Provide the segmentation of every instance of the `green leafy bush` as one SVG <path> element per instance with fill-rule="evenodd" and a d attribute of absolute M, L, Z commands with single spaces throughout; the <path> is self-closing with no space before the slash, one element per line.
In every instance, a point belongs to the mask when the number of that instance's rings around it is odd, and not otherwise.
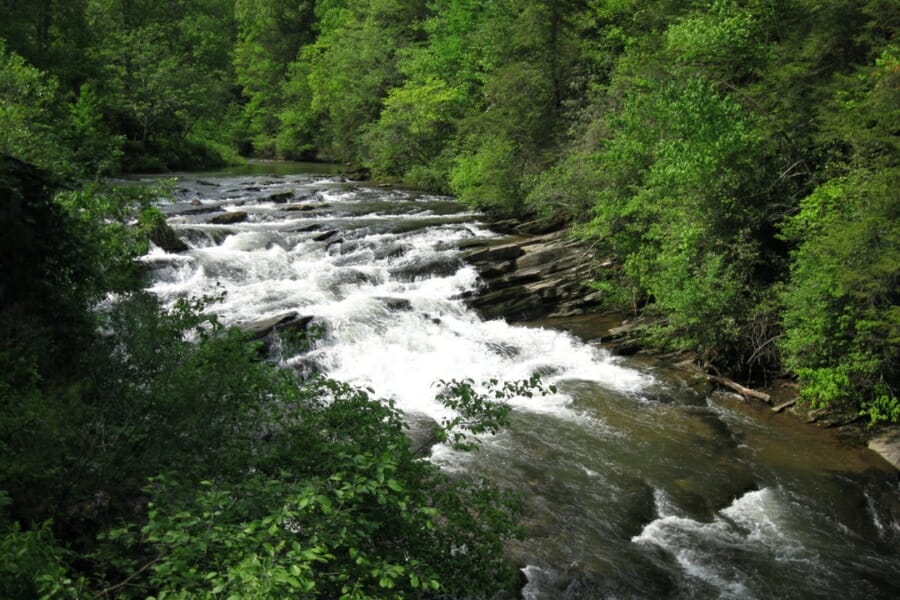
<path fill-rule="evenodd" d="M 897 420 L 896 382 L 900 333 L 900 314 L 896 294 L 900 246 L 896 224 L 900 207 L 894 191 L 900 183 L 900 172 L 895 168 L 877 173 L 855 172 L 848 177 L 833 179 L 819 187 L 801 203 L 801 211 L 789 221 L 784 233 L 800 242 L 793 259 L 791 282 L 784 296 L 784 351 L 787 366 L 797 372 L 803 385 L 802 393 L 814 406 L 844 405 L 861 409 L 872 421 Z"/>

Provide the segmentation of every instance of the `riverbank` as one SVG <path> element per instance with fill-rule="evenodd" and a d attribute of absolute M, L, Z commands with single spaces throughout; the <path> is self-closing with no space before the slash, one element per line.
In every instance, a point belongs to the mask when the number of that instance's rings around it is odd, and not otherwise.
<path fill-rule="evenodd" d="M 900 429 L 897 425 L 869 427 L 861 416 L 836 410 L 812 409 L 800 400 L 796 382 L 782 377 L 757 390 L 718 374 L 712 374 L 700 368 L 691 352 L 666 353 L 646 344 L 642 331 L 651 321 L 642 314 L 630 315 L 604 309 L 602 292 L 584 284 L 615 268 L 613 261 L 599 261 L 587 245 L 571 236 L 565 227 L 531 222 L 520 223 L 507 220 L 490 224 L 507 235 L 495 240 L 468 240 L 460 244 L 464 260 L 476 267 L 484 284 L 466 298 L 468 304 L 486 319 L 503 317 L 510 322 L 569 331 L 583 341 L 598 343 L 615 354 L 626 356 L 642 356 L 653 362 L 681 372 L 685 381 L 694 386 L 714 386 L 736 394 L 748 402 L 758 402 L 768 406 L 772 412 L 794 420 L 797 425 L 834 429 L 837 437 L 850 447 L 867 447 L 900 471 Z"/>

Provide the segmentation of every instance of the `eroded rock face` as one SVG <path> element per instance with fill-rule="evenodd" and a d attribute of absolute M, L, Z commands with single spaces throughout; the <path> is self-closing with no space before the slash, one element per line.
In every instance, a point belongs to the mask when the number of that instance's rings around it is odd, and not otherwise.
<path fill-rule="evenodd" d="M 463 256 L 464 260 L 476 267 L 484 282 L 483 288 L 466 299 L 486 319 L 503 318 L 511 322 L 584 314 L 600 307 L 601 293 L 588 287 L 586 283 L 596 277 L 596 271 L 604 266 L 598 264 L 592 252 L 581 242 L 572 238 L 566 229 L 540 235 L 519 236 L 499 244 L 470 248 Z"/>

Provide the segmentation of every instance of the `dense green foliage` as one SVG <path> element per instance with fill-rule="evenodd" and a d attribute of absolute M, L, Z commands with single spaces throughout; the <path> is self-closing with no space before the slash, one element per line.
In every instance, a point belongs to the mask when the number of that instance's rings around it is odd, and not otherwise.
<path fill-rule="evenodd" d="M 159 219 L 146 192 L 102 189 L 85 183 L 115 172 L 197 167 L 249 156 L 332 160 L 365 168 L 379 178 L 451 193 L 491 214 L 564 222 L 619 267 L 611 278 L 589 283 L 607 292 L 609 304 L 657 316 L 648 334 L 661 347 L 696 351 L 701 362 L 752 380 L 791 373 L 809 404 L 863 414 L 872 422 L 900 421 L 898 295 L 900 175 L 900 5 L 888 0 L 428 0 L 37 0 L 5 3 L 0 28 L 0 247 L 3 258 L 0 282 L 0 553 L 17 552 L 17 560 L 0 562 L 0 596 L 9 597 L 100 595 L 364 597 L 477 596 L 507 581 L 496 546 L 514 529 L 507 501 L 486 487 L 451 482 L 413 456 L 395 409 L 333 382 L 298 382 L 258 360 L 244 341 L 188 303 L 169 313 L 143 294 L 136 262 Z M 488 432 L 501 419 L 467 383 L 455 382 L 447 399 L 463 417 L 450 425 Z"/>

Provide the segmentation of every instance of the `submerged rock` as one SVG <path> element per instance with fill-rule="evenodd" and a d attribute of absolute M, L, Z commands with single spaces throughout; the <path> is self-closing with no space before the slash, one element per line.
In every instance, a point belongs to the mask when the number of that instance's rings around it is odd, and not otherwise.
<path fill-rule="evenodd" d="M 413 307 L 411 301 L 405 298 L 391 297 L 379 297 L 375 299 L 383 304 L 390 312 L 402 312 L 411 311 Z"/>

